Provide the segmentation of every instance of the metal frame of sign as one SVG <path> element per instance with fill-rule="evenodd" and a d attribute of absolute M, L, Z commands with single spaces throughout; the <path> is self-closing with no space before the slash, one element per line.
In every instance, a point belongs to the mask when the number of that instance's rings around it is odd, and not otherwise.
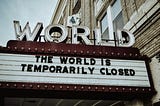
<path fill-rule="evenodd" d="M 145 56 L 141 56 L 138 49 L 136 48 L 113 47 L 103 46 L 82 45 L 70 44 L 56 43 L 42 42 L 20 41 L 16 41 L 12 40 L 8 42 L 7 47 L 0 47 L 0 52 L 3 53 L 17 54 L 38 55 L 51 55 L 51 54 L 55 56 L 75 56 L 90 58 L 88 57 L 101 58 L 106 58 L 116 59 L 143 60 L 145 61 L 149 79 L 151 87 L 144 87 L 122 86 L 114 86 L 92 85 L 87 85 L 71 84 L 43 83 L 39 83 L 17 82 L 0 82 L 0 94 L 3 96 L 19 96 L 23 97 L 27 96 L 32 97 L 30 96 L 37 97 L 42 97 L 69 98 L 73 98 L 94 99 L 116 99 L 120 98 L 123 99 L 127 99 L 135 97 L 151 97 L 155 92 L 152 79 L 151 77 L 151 73 L 149 67 L 149 59 Z M 58 97 L 55 95 L 59 95 Z"/>

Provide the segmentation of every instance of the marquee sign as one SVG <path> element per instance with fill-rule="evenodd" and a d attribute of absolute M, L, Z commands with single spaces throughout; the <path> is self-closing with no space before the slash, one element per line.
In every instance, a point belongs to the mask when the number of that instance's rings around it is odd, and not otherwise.
<path fill-rule="evenodd" d="M 0 53 L 0 81 L 11 82 L 30 82 L 47 83 L 68 84 L 92 85 L 113 86 L 123 86 L 144 87 L 150 87 L 150 84 L 146 66 L 145 61 L 141 60 L 125 60 L 121 59 L 99 58 L 90 58 L 78 57 L 60 56 L 48 55 L 50 56 L 40 55 L 32 55 L 16 54 L 12 54 Z"/>
<path fill-rule="evenodd" d="M 35 91 L 33 92 L 31 90 L 45 91 L 50 92 L 51 91 L 55 92 L 59 94 L 63 90 L 62 95 L 70 95 L 71 91 L 75 96 L 71 98 L 82 97 L 82 93 L 84 98 L 86 97 L 88 98 L 95 97 L 95 93 L 100 92 L 98 94 L 100 99 L 104 98 L 110 98 L 114 97 L 114 99 L 122 96 L 126 98 L 124 94 L 130 95 L 127 97 L 134 97 L 135 95 L 139 96 L 140 93 L 142 97 L 151 95 L 155 92 L 152 81 L 148 63 L 148 58 L 145 56 L 141 56 L 139 50 L 131 47 L 135 42 L 134 35 L 128 31 L 124 30 L 118 30 L 116 37 L 112 35 L 114 34 L 109 35 L 109 38 L 103 46 L 102 42 L 100 29 L 95 28 L 94 33 L 94 43 L 87 37 L 90 35 L 90 31 L 88 27 L 84 26 L 76 26 L 68 27 L 59 24 L 55 25 L 48 25 L 45 29 L 44 41 L 38 41 L 41 36 L 40 34 L 43 28 L 43 23 L 38 23 L 33 31 L 30 30 L 29 24 L 28 22 L 22 31 L 19 21 L 14 21 L 15 33 L 17 40 L 12 40 L 8 42 L 7 47 L 0 47 L 0 95 L 6 96 L 5 92 L 12 91 L 8 96 L 14 93 L 13 89 L 14 90 L 21 90 L 22 94 L 26 93 L 28 95 L 27 91 L 31 91 L 33 93 L 37 95 Z M 71 40 L 70 44 L 61 43 L 64 42 L 68 39 L 68 28 L 72 28 Z M 55 33 L 59 33 L 59 36 L 55 38 L 51 35 Z M 42 92 L 42 97 L 45 95 Z M 87 45 L 83 45 L 82 42 L 86 44 Z M 18 93 L 12 96 L 19 94 L 19 91 Z"/>
<path fill-rule="evenodd" d="M 116 94 L 120 97 L 126 93 L 131 95 L 129 97 L 136 95 L 142 95 L 142 97 L 150 95 L 155 92 L 152 81 L 150 71 L 148 65 L 148 58 L 145 56 L 141 56 L 138 49 L 134 48 L 115 47 L 101 46 L 82 45 L 44 42 L 20 41 L 9 41 L 6 47 L 0 47 L 0 91 L 2 94 L 1 89 L 21 89 L 38 90 L 65 91 L 80 91 L 82 94 L 84 91 L 88 92 L 88 95 L 95 95 L 90 92 L 100 92 L 109 95 Z M 79 94 L 77 92 L 77 97 Z M 99 95 L 100 99 L 102 97 Z M 108 97 L 113 97 L 112 95 Z"/>

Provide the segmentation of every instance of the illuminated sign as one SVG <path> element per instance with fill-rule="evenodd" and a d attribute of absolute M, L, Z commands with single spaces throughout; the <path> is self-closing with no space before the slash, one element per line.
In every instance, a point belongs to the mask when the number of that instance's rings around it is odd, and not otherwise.
<path fill-rule="evenodd" d="M 143 87 L 151 87 L 145 62 L 144 60 L 131 60 L 121 59 L 99 58 L 91 58 L 77 57 L 79 56 L 74 57 L 68 56 L 40 55 L 34 55 L 14 54 L 0 53 L 0 81 L 9 82 L 21 82 L 42 83 L 46 83 L 67 84 L 92 85 L 114 86 L 122 86 Z"/>
<path fill-rule="evenodd" d="M 122 30 L 118 30 L 117 32 L 116 41 L 114 38 L 113 34 L 109 36 L 108 42 L 107 42 L 103 44 L 101 38 L 101 32 L 99 28 L 95 28 L 94 32 L 95 40 L 95 45 L 103 45 L 107 46 L 107 45 L 111 46 L 115 46 L 115 42 L 118 44 L 120 44 L 116 46 L 125 47 L 130 47 L 135 43 L 135 39 L 133 34 L 128 31 L 124 29 Z M 29 23 L 26 24 L 23 30 L 21 28 L 19 21 L 14 21 L 15 34 L 17 39 L 18 40 L 35 41 L 37 41 L 43 28 L 43 24 L 41 23 L 37 23 L 37 24 L 33 31 L 31 32 L 29 25 Z M 63 25 L 58 24 L 56 25 L 48 25 L 45 29 L 45 34 L 44 41 L 50 42 L 54 42 L 58 43 L 63 42 L 67 39 L 68 35 L 68 28 L 70 27 L 67 27 Z M 74 44 L 79 44 L 81 41 L 88 45 L 93 45 L 93 41 L 92 43 L 89 38 L 88 38 L 90 34 L 90 29 L 86 26 L 74 26 L 70 28 L 73 29 L 72 30 L 71 39 L 71 43 Z M 57 38 L 52 37 L 52 34 L 56 32 L 60 34 L 60 36 L 55 37 Z M 81 38 L 81 40 L 78 39 Z"/>

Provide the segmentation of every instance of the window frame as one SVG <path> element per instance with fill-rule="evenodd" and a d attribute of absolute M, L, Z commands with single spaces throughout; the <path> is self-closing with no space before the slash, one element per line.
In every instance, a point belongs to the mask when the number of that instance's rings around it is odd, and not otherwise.
<path fill-rule="evenodd" d="M 117 32 L 114 31 L 114 27 L 113 24 L 114 26 L 113 22 L 119 15 L 120 12 L 122 12 L 122 9 L 121 10 L 118 14 L 113 20 L 112 15 L 112 7 L 116 2 L 118 0 L 113 0 L 111 3 L 103 13 L 100 17 L 101 18 L 97 19 L 98 25 L 99 28 L 100 26 L 101 34 L 104 34 L 102 32 L 102 28 L 101 21 L 105 16 L 107 14 L 108 30 L 110 31 L 108 31 L 109 33 L 107 37 L 105 38 L 110 38 L 107 40 L 111 40 L 111 41 L 115 39 L 114 34 L 115 33 Z M 123 26 L 121 27 L 124 27 L 124 23 L 123 21 Z M 122 7 L 122 6 L 120 3 L 121 9 Z M 123 19 L 123 14 L 122 17 Z M 121 2 L 120 0 L 119 2 Z"/>

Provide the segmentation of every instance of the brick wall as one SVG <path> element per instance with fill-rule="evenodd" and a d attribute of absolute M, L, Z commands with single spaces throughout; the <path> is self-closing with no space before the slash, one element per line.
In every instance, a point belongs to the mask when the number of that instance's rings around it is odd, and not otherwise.
<path fill-rule="evenodd" d="M 141 27 L 145 26 L 144 28 L 139 30 L 139 31 L 136 32 L 136 42 L 134 46 L 139 48 L 142 54 L 144 54 L 150 57 L 154 56 L 155 55 L 159 52 L 160 52 L 160 19 L 157 18 L 160 17 L 160 13 L 159 15 L 157 14 L 154 15 L 158 15 L 153 19 L 147 21 L 149 22 L 145 22 L 148 24 L 145 24 Z"/>
<path fill-rule="evenodd" d="M 122 3 L 124 20 L 126 24 L 124 28 L 129 30 L 130 31 L 134 34 L 136 38 L 136 42 L 133 46 L 139 48 L 141 53 L 148 56 L 148 57 L 152 57 L 156 55 L 156 54 L 160 52 L 160 18 L 159 20 L 160 14 L 160 9 L 158 9 L 160 4 L 159 4 L 157 0 L 151 0 L 153 1 L 147 0 L 122 0 Z"/>
<path fill-rule="evenodd" d="M 121 0 L 122 7 L 123 11 L 124 18 L 124 22 L 127 23 L 134 12 L 138 10 L 138 8 L 146 1 L 144 0 Z"/>

